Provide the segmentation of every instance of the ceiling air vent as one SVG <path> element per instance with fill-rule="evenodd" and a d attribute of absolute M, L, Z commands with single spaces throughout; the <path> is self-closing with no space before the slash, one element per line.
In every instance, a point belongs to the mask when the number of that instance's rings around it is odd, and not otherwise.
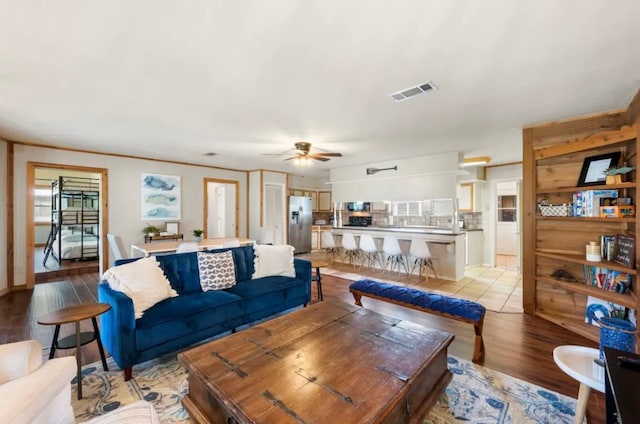
<path fill-rule="evenodd" d="M 429 91 L 435 90 L 438 88 L 430 81 L 425 83 L 412 87 L 396 92 L 390 94 L 390 96 L 395 102 L 399 102 L 415 96 L 421 94 L 425 93 Z"/>

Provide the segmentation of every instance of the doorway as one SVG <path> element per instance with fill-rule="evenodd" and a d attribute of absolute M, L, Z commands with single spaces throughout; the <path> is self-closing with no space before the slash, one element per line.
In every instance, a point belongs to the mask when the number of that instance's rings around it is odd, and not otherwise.
<path fill-rule="evenodd" d="M 264 200 L 264 224 L 261 230 L 261 244 L 269 243 L 279 245 L 284 244 L 286 236 L 285 232 L 285 228 L 287 220 L 287 215 L 284 192 L 286 187 L 281 184 L 266 183 L 265 185 Z"/>
<path fill-rule="evenodd" d="M 36 282 L 46 281 L 66 275 L 87 272 L 100 272 L 106 268 L 108 263 L 106 246 L 107 222 L 107 169 L 55 164 L 27 162 L 27 185 L 26 254 L 27 288 L 32 288 Z M 66 191 L 62 185 L 64 180 L 73 185 L 73 190 Z M 54 197 L 53 181 L 57 190 Z"/>
<path fill-rule="evenodd" d="M 239 209 L 238 195 L 239 187 L 239 181 L 204 178 L 204 233 L 206 238 L 238 237 L 239 233 L 238 229 Z"/>
<path fill-rule="evenodd" d="M 521 250 L 520 237 L 520 180 L 514 180 L 510 181 L 501 181 L 496 183 L 496 256 L 495 261 L 496 267 L 512 271 L 520 272 L 520 254 Z"/>

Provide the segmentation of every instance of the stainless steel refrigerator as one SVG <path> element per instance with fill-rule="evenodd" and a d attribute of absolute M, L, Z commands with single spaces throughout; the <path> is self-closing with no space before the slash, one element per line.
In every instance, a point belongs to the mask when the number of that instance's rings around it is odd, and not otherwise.
<path fill-rule="evenodd" d="M 301 196 L 289 196 L 289 207 L 288 211 L 289 223 L 289 244 L 295 247 L 295 254 L 311 252 L 311 243 L 312 233 L 311 229 L 312 223 L 312 198 Z"/>

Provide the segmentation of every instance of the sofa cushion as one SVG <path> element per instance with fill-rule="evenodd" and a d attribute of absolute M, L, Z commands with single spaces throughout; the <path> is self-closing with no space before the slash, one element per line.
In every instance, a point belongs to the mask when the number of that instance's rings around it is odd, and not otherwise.
<path fill-rule="evenodd" d="M 217 326 L 222 323 L 228 323 L 230 329 L 239 324 L 238 320 L 244 315 L 243 300 L 237 295 L 223 291 L 210 291 L 204 292 L 183 294 L 178 297 L 167 299 L 150 308 L 141 319 L 136 321 L 136 349 L 140 351 L 156 346 L 176 338 L 181 335 L 198 332 L 209 327 Z"/>
<path fill-rule="evenodd" d="M 219 290 L 231 287 L 236 283 L 235 270 L 233 255 L 231 251 L 218 252 L 220 253 L 200 252 L 197 253 L 199 272 L 200 284 L 203 291 L 215 290 Z"/>
<path fill-rule="evenodd" d="M 187 253 L 160 255 L 156 257 L 172 286 L 180 295 L 188 293 L 194 293 L 201 292 L 198 264 L 196 251 Z"/>
<path fill-rule="evenodd" d="M 269 276 L 279 276 L 295 277 L 294 260 L 294 247 L 289 245 L 280 245 L 276 246 L 270 245 L 256 245 L 253 246 L 255 255 L 254 264 L 255 271 L 252 277 L 254 279 Z"/>
<path fill-rule="evenodd" d="M 295 278 L 280 276 L 271 276 L 258 279 L 238 282 L 232 287 L 225 291 L 235 294 L 242 297 L 246 311 L 260 311 L 267 308 L 279 307 L 284 300 L 295 298 L 303 298 L 308 296 L 308 287 L 302 280 Z"/>
<path fill-rule="evenodd" d="M 122 265 L 110 268 L 104 273 L 103 278 L 108 281 L 111 288 L 124 293 L 132 299 L 134 309 L 135 317 L 140 319 L 145 311 L 157 303 L 167 298 L 179 295 L 171 286 L 160 267 L 155 257 L 146 257 L 137 261 Z"/>
<path fill-rule="evenodd" d="M 226 248 L 206 250 L 206 252 L 221 252 L 231 250 L 233 254 L 236 273 L 236 281 L 241 281 L 250 280 L 254 272 L 254 251 L 252 245 L 249 245 L 232 248 Z"/>

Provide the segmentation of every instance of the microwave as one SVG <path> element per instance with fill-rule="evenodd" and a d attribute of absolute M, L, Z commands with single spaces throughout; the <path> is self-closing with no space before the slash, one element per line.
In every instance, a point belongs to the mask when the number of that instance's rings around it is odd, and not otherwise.
<path fill-rule="evenodd" d="M 368 202 L 347 202 L 346 205 L 346 210 L 352 212 L 369 212 L 370 210 L 370 203 Z"/>

